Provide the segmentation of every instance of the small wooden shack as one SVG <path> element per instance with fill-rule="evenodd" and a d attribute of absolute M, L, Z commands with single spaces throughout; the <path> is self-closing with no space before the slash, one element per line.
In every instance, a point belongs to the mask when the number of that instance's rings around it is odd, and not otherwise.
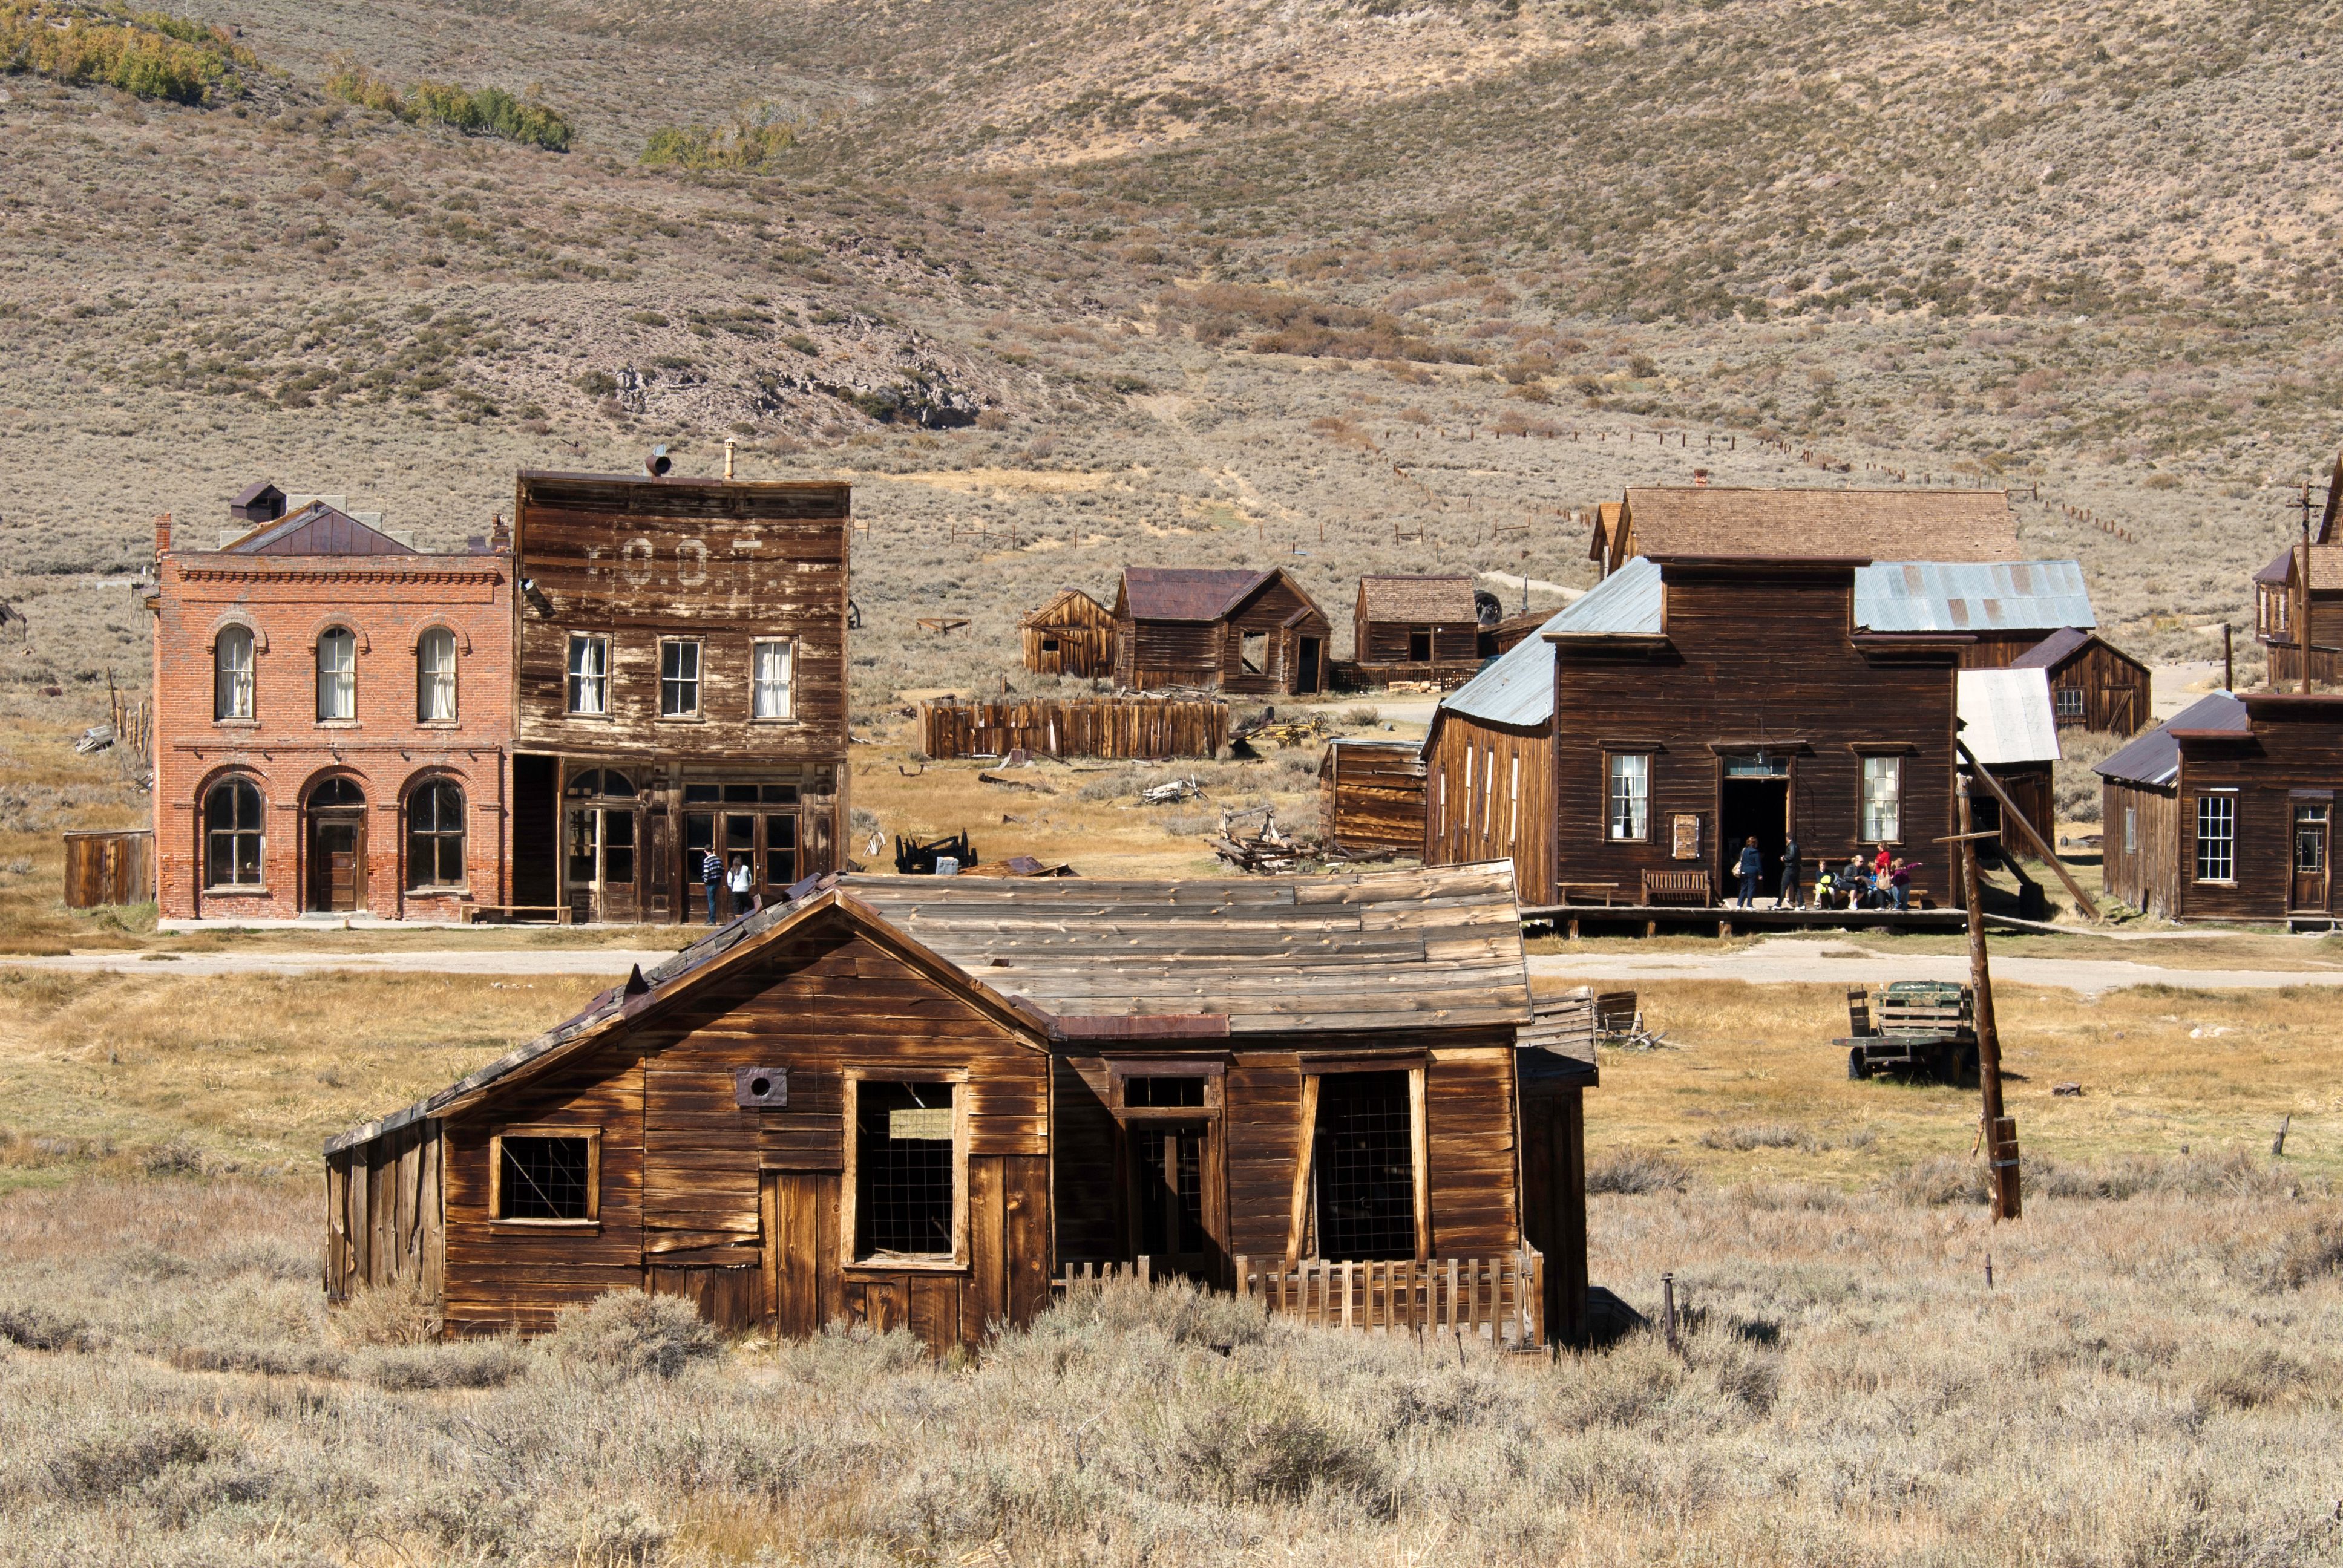
<path fill-rule="evenodd" d="M 547 1330 L 562 1309 L 632 1288 L 689 1297 L 719 1323 L 802 1335 L 841 1322 L 910 1329 L 940 1351 L 1033 1319 L 1061 1281 L 1137 1261 L 1326 1321 L 1441 1327 L 1452 1312 L 1503 1343 L 1581 1334 L 1585 1298 L 1582 1091 L 1596 1081 L 1591 1055 L 1532 1007 L 1510 874 L 1488 866 L 1342 878 L 1179 883 L 868 877 L 822 878 L 598 997 L 584 1012 L 422 1101 L 327 1143 L 326 1290 L 338 1302 L 367 1287 L 417 1280 L 453 1334 Z"/>
<path fill-rule="evenodd" d="M 1438 576 L 1363 576 L 1359 581 L 1354 616 L 1354 678 L 1367 686 L 1387 685 L 1394 681 L 1459 683 L 1478 668 L 1481 630 L 1471 575 Z"/>
<path fill-rule="evenodd" d="M 2065 627 L 2012 659 L 2010 668 L 2041 669 L 2047 678 L 2056 726 L 2124 735 L 2134 735 L 2147 723 L 2151 713 L 2151 675 L 2147 665 L 2107 642 L 2097 632 Z"/>
<path fill-rule="evenodd" d="M 2056 841 L 2055 769 L 2061 751 L 2047 679 L 2038 668 L 1962 669 L 1956 673 L 1959 740 L 2037 832 Z M 2036 852 L 2014 826 L 2005 825 L 2000 799 L 1980 785 L 1970 791 L 1974 831 L 1999 831 L 1998 844 L 2005 852 L 2032 855 Z"/>
<path fill-rule="evenodd" d="M 64 901 L 69 909 L 144 903 L 156 898 L 152 829 L 68 831 L 63 835 L 65 853 Z"/>
<path fill-rule="evenodd" d="M 1113 610 L 1118 628 L 1112 676 L 1120 686 L 1134 689 L 1187 687 L 1246 695 L 1305 695 L 1326 689 L 1330 622 L 1307 593 L 1282 568 L 1266 570 L 1126 568 Z"/>
<path fill-rule="evenodd" d="M 1423 853 L 1424 828 L 1425 771 L 1416 741 L 1340 737 L 1328 743 L 1321 766 L 1322 828 L 1327 839 L 1342 849 L 1353 851 L 1395 850 L 1413 858 Z"/>
<path fill-rule="evenodd" d="M 1141 696 L 1057 699 L 944 699 L 920 705 L 923 750 L 933 759 L 1003 756 L 1020 748 L 1033 756 L 1141 760 L 1213 758 L 1229 744 L 1229 711 L 1226 702 L 1214 699 Z"/>
<path fill-rule="evenodd" d="M 1112 611 L 1081 590 L 1069 588 L 1020 620 L 1024 668 L 1036 673 L 1063 675 L 1087 678 L 1111 675 L 1114 658 L 1115 622 Z"/>
<path fill-rule="evenodd" d="M 2145 912 L 2172 920 L 2256 920 L 2329 922 L 2334 913 L 2332 867 L 2337 789 L 2343 784 L 2343 695 L 2215 692 L 2096 765 L 2103 782 L 2103 866 L 2107 893 Z"/>

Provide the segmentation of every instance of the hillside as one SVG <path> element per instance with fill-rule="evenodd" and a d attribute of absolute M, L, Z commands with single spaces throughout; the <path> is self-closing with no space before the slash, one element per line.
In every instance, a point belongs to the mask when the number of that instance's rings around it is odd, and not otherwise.
<path fill-rule="evenodd" d="M 702 5 L 257 4 L 190 6 L 255 61 L 196 105 L 17 72 L 0 77 L 0 320 L 16 349 L 0 401 L 0 597 L 33 613 L 23 686 L 142 676 L 144 618 L 123 591 L 162 509 L 207 528 L 248 477 L 349 494 L 441 540 L 480 530 L 520 467 L 631 467 L 653 440 L 703 473 L 731 434 L 748 474 L 850 473 L 859 483 L 860 699 L 875 709 L 900 689 L 993 682 L 1012 665 L 1015 614 L 1065 584 L 1103 591 L 1121 562 L 1293 565 L 1342 627 L 1358 570 L 1458 567 L 1564 585 L 1585 580 L 1584 532 L 1567 516 L 1634 481 L 1994 483 L 2014 487 L 2028 548 L 2087 562 L 2105 620 L 2137 652 L 2164 660 L 2217 652 L 2198 627 L 2247 615 L 2244 577 L 2292 532 L 2291 487 L 2332 462 L 2338 169 L 2320 6 L 2181 5 L 2119 15 L 2078 5 L 1249 3 Z M 327 84 L 352 65 L 386 83 L 446 82 L 551 106 L 573 133 L 561 153 L 352 105 Z M 663 130 L 708 153 L 698 170 L 640 161 Z M 910 620 L 942 609 L 973 618 L 969 638 L 923 642 Z"/>

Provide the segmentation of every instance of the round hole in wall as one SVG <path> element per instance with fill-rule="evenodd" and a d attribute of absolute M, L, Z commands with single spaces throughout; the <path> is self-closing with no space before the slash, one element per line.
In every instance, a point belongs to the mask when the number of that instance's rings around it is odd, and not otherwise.
<path fill-rule="evenodd" d="M 758 1077 L 750 1080 L 749 1086 L 751 1096 L 761 1099 L 769 1095 L 771 1086 L 769 1078 Z"/>

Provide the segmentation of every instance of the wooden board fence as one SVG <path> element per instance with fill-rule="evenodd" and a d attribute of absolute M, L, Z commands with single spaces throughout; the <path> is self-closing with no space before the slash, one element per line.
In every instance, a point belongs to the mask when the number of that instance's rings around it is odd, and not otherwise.
<path fill-rule="evenodd" d="M 1261 1262 L 1240 1254 L 1234 1261 L 1238 1295 L 1272 1313 L 1295 1317 L 1307 1325 L 1362 1331 L 1435 1332 L 1486 1340 L 1502 1348 L 1536 1351 L 1545 1344 L 1542 1254 L 1527 1247 L 1516 1254 L 1493 1258 L 1345 1261 L 1304 1259 L 1287 1268 L 1278 1259 Z M 1099 1292 L 1120 1281 L 1151 1282 L 1151 1261 L 1143 1256 L 1134 1262 L 1067 1263 L 1055 1285 L 1060 1292 Z"/>
<path fill-rule="evenodd" d="M 929 702 L 920 706 L 924 751 L 935 759 L 1001 755 L 1020 748 L 1035 756 L 1135 759 L 1214 757 L 1228 742 L 1228 708 L 1221 701 L 1192 699 L 1100 698 L 1092 699 Z"/>

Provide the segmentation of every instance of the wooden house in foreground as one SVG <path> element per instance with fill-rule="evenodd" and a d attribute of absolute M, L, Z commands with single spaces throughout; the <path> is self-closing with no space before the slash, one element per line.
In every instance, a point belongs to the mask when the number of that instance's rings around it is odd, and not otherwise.
<path fill-rule="evenodd" d="M 1471 575 L 1440 576 L 1366 576 L 1360 578 L 1354 616 L 1354 678 L 1363 685 L 1379 686 L 1396 681 L 1455 683 L 1470 677 L 1479 666 L 1481 628 Z"/>
<path fill-rule="evenodd" d="M 1127 568 L 1123 573 L 1113 614 L 1118 626 L 1112 675 L 1117 684 L 1133 689 L 1186 687 L 1244 695 L 1305 695 L 1326 689 L 1330 622 L 1306 592 L 1282 568 L 1266 570 Z"/>
<path fill-rule="evenodd" d="M 547 1330 L 560 1310 L 624 1288 L 686 1295 L 718 1322 L 804 1335 L 838 1322 L 907 1327 L 935 1347 L 978 1344 L 996 1325 L 1027 1322 L 1049 1302 L 1053 1277 L 1136 1261 L 1325 1318 L 1341 1291 L 1340 1320 L 1437 1324 L 1454 1309 L 1511 1338 L 1580 1332 L 1585 1297 L 1582 1091 L 1595 1081 L 1592 1058 L 1554 1050 L 1557 1025 L 1533 1011 L 1510 874 L 1487 866 L 1345 878 L 1164 883 L 860 877 L 819 879 L 601 995 L 580 1015 L 409 1108 L 327 1144 L 327 1287 L 330 1297 L 418 1278 L 453 1333 Z"/>
<path fill-rule="evenodd" d="M 1116 622 L 1111 610 L 1080 589 L 1066 589 L 1021 619 L 1023 666 L 1031 672 L 1083 678 L 1106 677 L 1112 671 Z"/>
<path fill-rule="evenodd" d="M 2215 692 L 2096 765 L 2104 789 L 2103 862 L 2107 892 L 2145 912 L 2173 920 L 2330 920 L 2334 910 L 2331 864 L 2337 789 L 2343 784 L 2343 695 Z"/>

